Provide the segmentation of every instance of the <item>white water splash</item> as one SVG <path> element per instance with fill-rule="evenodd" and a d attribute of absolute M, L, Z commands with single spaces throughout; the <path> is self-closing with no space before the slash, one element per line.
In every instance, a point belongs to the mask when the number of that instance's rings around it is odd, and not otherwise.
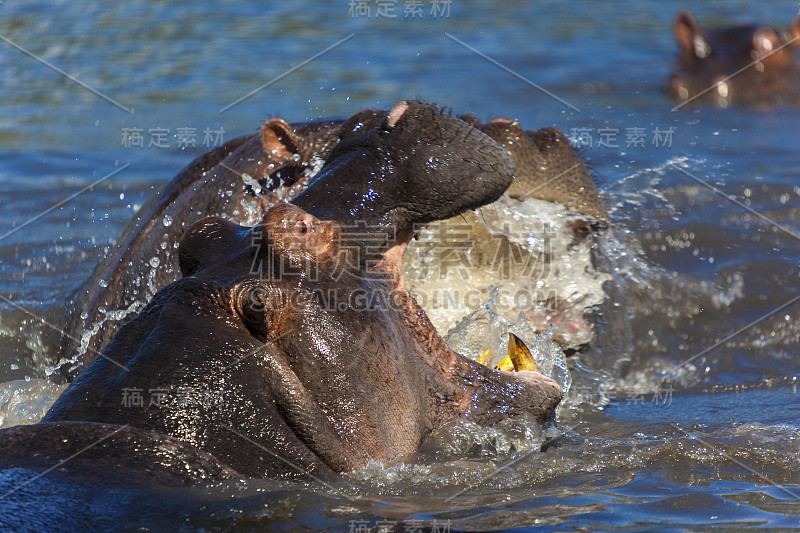
<path fill-rule="evenodd" d="M 404 260 L 403 280 L 439 331 L 447 332 L 460 320 L 488 301 L 490 285 L 498 289 L 493 303 L 498 313 L 510 322 L 517 321 L 521 311 L 539 332 L 555 323 L 557 337 L 571 348 L 591 342 L 592 335 L 591 326 L 582 319 L 584 311 L 604 302 L 603 284 L 611 277 L 595 269 L 592 263 L 593 238 L 578 235 L 569 226 L 581 218 L 565 207 L 535 199 L 515 200 L 505 196 L 496 202 L 474 213 L 430 225 L 409 247 Z"/>
<path fill-rule="evenodd" d="M 17 380 L 0 383 L 0 428 L 36 423 L 40 420 L 67 386 L 59 385 L 45 379 L 31 379 L 29 380 Z"/>

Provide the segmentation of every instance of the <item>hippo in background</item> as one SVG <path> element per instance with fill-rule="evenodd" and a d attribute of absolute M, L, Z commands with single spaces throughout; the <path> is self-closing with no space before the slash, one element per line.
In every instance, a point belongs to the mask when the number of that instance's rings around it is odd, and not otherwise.
<path fill-rule="evenodd" d="M 512 182 L 510 155 L 487 135 L 431 105 L 402 101 L 387 112 L 366 111 L 346 126 L 315 181 L 292 204 L 280 203 L 268 209 L 259 224 L 248 228 L 215 216 L 198 221 L 183 235 L 178 250 L 182 278 L 161 289 L 137 317 L 127 322 L 59 398 L 40 424 L 0 430 L 0 468 L 24 468 L 45 473 L 69 457 L 59 471 L 130 485 L 182 485 L 239 477 L 305 479 L 363 468 L 372 460 L 386 464 L 413 457 L 427 436 L 461 419 L 488 426 L 518 414 L 543 422 L 551 416 L 563 393 L 554 381 L 538 373 L 497 371 L 461 356 L 448 347 L 403 285 L 400 273 L 403 254 L 417 226 L 495 201 Z M 126 394 L 135 391 L 160 391 L 158 402 L 126 405 Z M 357 220 L 360 231 L 346 231 Z"/>
<path fill-rule="evenodd" d="M 242 225 L 252 225 L 260 220 L 270 206 L 282 201 L 291 201 L 320 218 L 335 216 L 342 223 L 348 223 L 341 215 L 346 211 L 362 212 L 364 208 L 344 203 L 346 199 L 362 197 L 338 195 L 339 215 L 329 210 L 336 206 L 320 182 L 311 194 L 301 194 L 318 175 L 334 148 L 342 150 L 362 133 L 380 123 L 386 112 L 366 108 L 346 120 L 324 121 L 290 125 L 278 117 L 262 124 L 260 134 L 241 136 L 199 157 L 182 170 L 163 190 L 152 197 L 139 211 L 67 311 L 67 332 L 61 352 L 68 355 L 70 365 L 63 365 L 65 379 L 70 382 L 79 371 L 94 359 L 123 324 L 141 310 L 157 291 L 180 277 L 176 249 L 179 238 L 191 225 L 206 216 L 220 216 Z M 483 131 L 510 153 L 516 178 L 509 192 L 516 197 L 534 197 L 565 205 L 582 214 L 573 221 L 576 227 L 601 227 L 609 222 L 605 206 L 584 165 L 561 132 L 554 128 L 523 132 L 518 123 L 500 118 L 483 125 L 473 116 L 464 114 L 463 119 L 479 133 Z M 407 203 L 407 211 L 420 210 L 406 191 L 399 191 L 394 201 Z M 375 192 L 387 193 L 376 183 Z M 328 212 L 320 212 L 324 205 Z"/>
<path fill-rule="evenodd" d="M 767 109 L 780 105 L 800 106 L 800 61 L 796 55 L 800 46 L 800 14 L 791 21 L 787 32 L 779 31 L 771 27 L 751 24 L 743 24 L 715 29 L 703 30 L 688 9 L 677 12 L 672 31 L 679 46 L 677 61 L 665 85 L 665 92 L 675 103 L 712 104 L 722 108 L 734 105 Z"/>

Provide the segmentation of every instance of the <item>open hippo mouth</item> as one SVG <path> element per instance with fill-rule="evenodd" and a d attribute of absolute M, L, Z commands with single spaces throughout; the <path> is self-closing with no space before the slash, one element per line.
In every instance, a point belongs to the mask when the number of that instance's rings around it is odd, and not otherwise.
<path fill-rule="evenodd" d="M 316 181 L 292 203 L 273 206 L 256 226 L 248 229 L 220 218 L 205 218 L 187 231 L 180 244 L 180 268 L 185 277 L 160 290 L 139 316 L 127 324 L 56 402 L 43 422 L 81 421 L 133 426 L 180 440 L 218 459 L 225 466 L 247 477 L 299 477 L 359 469 L 372 460 L 388 463 L 413 455 L 428 435 L 459 419 L 489 425 L 516 414 L 530 414 L 542 422 L 550 416 L 563 395 L 555 381 L 535 372 L 503 372 L 472 361 L 450 350 L 399 278 L 403 252 L 417 225 L 444 218 L 497 199 L 512 180 L 509 155 L 489 137 L 435 107 L 414 102 L 401 102 L 386 113 L 371 112 L 349 124 Z M 167 390 L 159 404 L 133 410 L 119 401 L 127 390 Z M 210 391 L 216 392 L 212 403 L 203 401 Z M 194 391 L 182 396 L 171 391 Z"/>
<path fill-rule="evenodd" d="M 263 123 L 260 134 L 241 136 L 197 158 L 145 204 L 70 307 L 63 352 L 72 356 L 73 368 L 63 367 L 65 378 L 74 379 L 74 372 L 90 363 L 125 322 L 142 309 L 159 289 L 178 279 L 179 271 L 188 276 L 203 267 L 220 262 L 242 251 L 249 244 L 243 240 L 207 245 L 200 255 L 185 247 L 180 251 L 182 270 L 172 246 L 194 222 L 213 214 L 248 226 L 256 224 L 271 205 L 287 200 L 320 219 L 337 221 L 359 249 L 357 259 L 365 270 L 381 260 L 387 243 L 404 241 L 429 222 L 456 216 L 458 221 L 478 220 L 466 210 L 490 203 L 506 190 L 513 197 L 546 200 L 578 212 L 578 216 L 567 215 L 573 231 L 606 225 L 608 215 L 585 165 L 561 132 L 552 128 L 524 132 L 518 122 L 499 118 L 483 125 L 473 116 L 452 117 L 435 106 L 403 100 L 388 111 L 365 109 L 346 120 L 330 120 L 292 125 L 277 117 Z M 589 326 L 570 332 L 570 324 L 581 323 L 582 299 L 573 294 L 555 294 L 566 298 L 552 300 L 548 290 L 530 310 L 547 312 L 545 316 L 528 313 L 528 318 L 544 327 L 558 317 L 557 334 L 572 348 L 590 340 Z M 577 323 L 559 311 L 554 317 L 545 304 L 564 300 L 576 306 Z M 447 330 L 433 309 L 423 302 L 437 325 Z M 478 274 L 492 277 L 483 264 L 476 264 Z M 555 224 L 562 215 L 542 215 Z M 483 243 L 493 239 L 476 236 Z M 533 239 L 541 235 L 532 229 Z M 412 291 L 417 289 L 407 277 Z"/>

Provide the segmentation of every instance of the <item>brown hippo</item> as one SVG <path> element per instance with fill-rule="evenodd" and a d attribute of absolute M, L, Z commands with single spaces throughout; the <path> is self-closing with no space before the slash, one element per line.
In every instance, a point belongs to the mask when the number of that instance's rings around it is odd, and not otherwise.
<path fill-rule="evenodd" d="M 175 248 L 181 235 L 195 222 L 209 215 L 223 216 L 244 224 L 256 224 L 271 203 L 292 197 L 307 184 L 305 179 L 336 142 L 341 122 L 316 122 L 292 127 L 281 119 L 271 119 L 262 126 L 260 135 L 248 135 L 236 138 L 194 160 L 137 212 L 107 257 L 99 264 L 91 278 L 81 290 L 68 310 L 67 331 L 63 351 L 73 355 L 74 366 L 67 370 L 67 378 L 93 360 L 123 323 L 140 311 L 159 289 L 178 279 L 179 273 Z"/>
<path fill-rule="evenodd" d="M 744 24 L 703 31 L 689 10 L 680 10 L 676 16 L 673 26 L 673 32 L 679 46 L 678 58 L 665 86 L 666 93 L 677 104 L 690 103 L 711 103 L 720 107 L 736 105 L 766 108 L 782 105 L 800 105 L 800 61 L 796 55 L 800 44 L 800 15 L 796 16 L 790 23 L 788 32 L 780 32 L 771 27 L 748 24 Z"/>
<path fill-rule="evenodd" d="M 494 300 L 495 311 L 510 323 L 518 321 L 520 315 L 539 332 L 553 327 L 556 341 L 567 351 L 579 350 L 593 339 L 593 327 L 583 316 L 586 309 L 601 304 L 606 296 L 601 286 L 609 277 L 597 271 L 592 263 L 591 248 L 597 229 L 609 225 L 608 213 L 585 164 L 563 133 L 554 127 L 525 132 L 518 121 L 498 118 L 484 124 L 470 114 L 462 119 L 488 135 L 510 153 L 514 166 L 514 179 L 505 197 L 475 213 L 471 212 L 431 225 L 410 248 L 403 276 L 411 291 L 425 308 L 434 324 L 443 334 L 489 299 L 489 287 L 498 287 L 498 293 Z M 444 294 L 442 285 L 457 288 Z"/>
<path fill-rule="evenodd" d="M 487 136 L 437 108 L 416 102 L 400 102 L 387 113 L 367 112 L 370 117 L 347 129 L 317 178 L 295 202 L 326 216 L 322 219 L 296 205 L 281 203 L 269 208 L 258 225 L 247 228 L 217 217 L 197 221 L 180 240 L 179 265 L 184 277 L 160 290 L 138 316 L 124 325 L 95 360 L 72 383 L 38 425 L 0 431 L 0 465 L 43 469 L 47 464 L 73 455 L 91 438 L 125 443 L 119 447 L 100 445 L 89 455 L 94 461 L 69 462 L 79 475 L 96 460 L 131 474 L 139 483 L 186 484 L 237 476 L 291 478 L 321 476 L 361 468 L 371 460 L 389 463 L 413 455 L 429 434 L 461 419 L 489 425 L 515 414 L 531 414 L 541 422 L 549 417 L 562 396 L 557 383 L 535 372 L 502 372 L 467 359 L 449 349 L 400 281 L 401 260 L 415 226 L 483 205 L 498 198 L 512 181 L 509 155 Z M 136 392 L 147 394 L 148 402 L 128 402 Z M 74 443 L 59 436 L 79 434 Z M 345 231 L 359 220 L 358 231 Z M 144 455 L 124 452 L 141 449 Z"/>
<path fill-rule="evenodd" d="M 507 192 L 513 198 L 532 197 L 563 205 L 580 213 L 584 224 L 604 226 L 609 222 L 607 209 L 584 163 L 561 130 L 553 127 L 544 128 L 534 131 L 523 130 L 519 122 L 515 120 L 497 118 L 484 125 L 473 115 L 464 115 L 460 117 L 492 138 L 511 155 L 514 168 L 514 180 Z"/>
<path fill-rule="evenodd" d="M 74 354 L 74 365 L 67 377 L 93 360 L 123 323 L 141 310 L 157 290 L 178 278 L 179 271 L 175 249 L 179 236 L 191 225 L 205 216 L 217 215 L 247 226 L 257 222 L 271 204 L 295 198 L 319 174 L 319 182 L 311 194 L 303 194 L 293 202 L 321 218 L 332 218 L 347 226 L 354 222 L 363 224 L 370 204 L 355 205 L 376 195 L 388 201 L 387 193 L 378 176 L 370 183 L 351 184 L 347 193 L 337 182 L 343 174 L 325 162 L 345 151 L 351 151 L 350 159 L 355 159 L 362 133 L 375 128 L 387 113 L 367 108 L 345 121 L 329 121 L 290 125 L 281 119 L 268 120 L 262 127 L 260 134 L 240 137 L 196 159 L 140 210 L 109 255 L 99 266 L 69 311 L 68 332 L 64 352 Z M 489 135 L 509 152 L 513 160 L 515 180 L 509 191 L 516 196 L 530 196 L 567 205 L 585 216 L 590 225 L 604 225 L 607 221 L 607 213 L 585 166 L 559 130 L 548 128 L 534 132 L 523 131 L 517 122 L 499 119 L 484 125 L 471 116 L 464 115 L 466 122 Z M 425 210 L 414 204 L 419 198 L 429 201 L 433 198 L 424 191 L 396 191 L 394 217 Z M 424 136 L 437 135 L 418 126 L 419 138 L 407 148 L 433 141 Z M 458 173 L 450 175 L 452 187 L 460 184 Z M 389 166 L 394 162 L 372 161 L 377 165 Z M 585 224 L 581 218 L 573 220 L 576 227 Z M 373 215 L 372 222 L 376 224 L 391 222 L 378 220 Z M 425 166 L 434 167 L 439 163 L 432 161 Z"/>

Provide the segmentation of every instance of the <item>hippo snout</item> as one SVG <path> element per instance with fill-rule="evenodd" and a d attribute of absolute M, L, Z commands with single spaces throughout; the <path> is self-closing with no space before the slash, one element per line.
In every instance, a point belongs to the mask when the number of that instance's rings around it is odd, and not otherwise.
<path fill-rule="evenodd" d="M 530 393 L 530 402 L 538 408 L 548 412 L 552 411 L 562 398 L 563 392 L 560 386 L 552 379 L 538 372 L 524 370 L 513 373 L 517 379 L 525 383 L 525 390 Z"/>
<path fill-rule="evenodd" d="M 450 217 L 496 200 L 514 180 L 511 157 L 497 142 L 472 126 L 434 106 L 418 102 L 404 100 L 397 103 L 387 113 L 367 110 L 350 119 L 342 126 L 339 142 L 329 155 L 323 170 L 307 190 L 294 199 L 292 203 L 321 219 L 338 221 L 343 227 L 361 226 L 370 231 L 399 235 L 411 232 L 415 226 Z"/>
<path fill-rule="evenodd" d="M 473 399 L 472 411 L 468 417 L 482 425 L 491 425 L 511 414 L 530 413 L 540 423 L 547 421 L 562 398 L 563 392 L 561 388 L 554 380 L 536 371 L 512 371 L 490 370 L 491 374 L 481 381 L 481 387 Z"/>

